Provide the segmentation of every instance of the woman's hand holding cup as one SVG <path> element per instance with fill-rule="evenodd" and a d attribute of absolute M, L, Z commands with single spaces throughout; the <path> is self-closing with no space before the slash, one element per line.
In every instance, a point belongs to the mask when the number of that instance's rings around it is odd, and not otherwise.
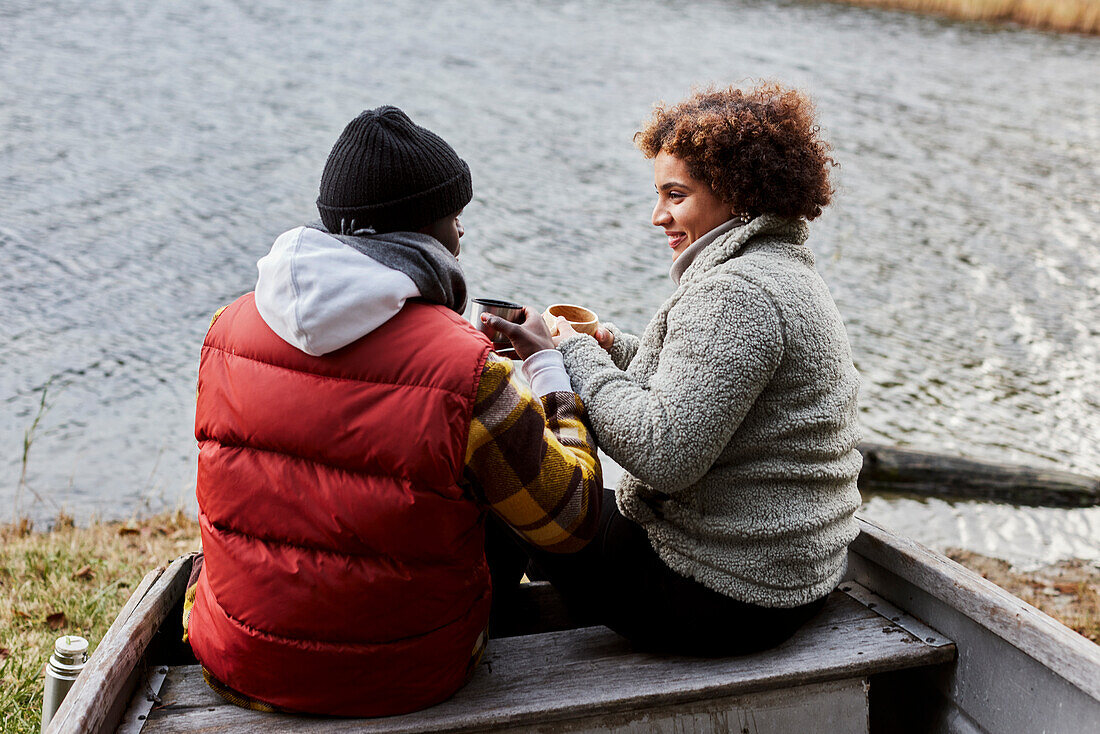
<path fill-rule="evenodd" d="M 610 331 L 601 325 L 595 312 L 584 307 L 571 304 L 555 304 L 548 307 L 543 313 L 543 317 L 556 345 L 565 339 L 583 333 L 593 336 L 604 350 L 609 351 L 614 341 L 614 336 Z"/>
<path fill-rule="evenodd" d="M 547 349 L 554 349 L 556 344 L 541 315 L 526 305 L 523 309 L 523 320 L 517 323 L 510 322 L 496 315 L 484 313 L 480 317 L 483 323 L 498 331 L 509 339 L 519 358 L 525 360 L 535 353 Z"/>
<path fill-rule="evenodd" d="M 610 352 L 612 346 L 614 342 L 614 335 L 610 330 L 602 326 L 598 326 L 593 335 L 601 347 L 606 351 Z"/>
<path fill-rule="evenodd" d="M 560 316 L 556 318 L 555 329 L 552 336 L 555 346 L 559 345 L 565 339 L 583 332 L 579 332 L 573 329 L 572 324 L 566 319 Z M 614 342 L 614 336 L 607 328 L 598 325 L 592 336 L 596 339 L 598 343 L 604 350 L 609 352 Z"/>
<path fill-rule="evenodd" d="M 553 343 L 557 346 L 564 340 L 570 337 L 578 335 L 580 332 L 575 331 L 569 321 L 565 317 L 557 316 L 555 322 L 555 328 L 552 335 Z"/>

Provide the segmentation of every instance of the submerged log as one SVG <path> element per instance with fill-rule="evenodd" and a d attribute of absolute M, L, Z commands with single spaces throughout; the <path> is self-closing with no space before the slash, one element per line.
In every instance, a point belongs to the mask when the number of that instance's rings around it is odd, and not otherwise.
<path fill-rule="evenodd" d="M 865 459 L 859 477 L 859 489 L 872 492 L 913 494 L 962 499 L 984 499 L 1031 506 L 1071 507 L 1086 507 L 1100 505 L 1100 480 L 1064 471 L 972 460 L 933 453 L 874 444 L 861 444 L 859 448 Z"/>

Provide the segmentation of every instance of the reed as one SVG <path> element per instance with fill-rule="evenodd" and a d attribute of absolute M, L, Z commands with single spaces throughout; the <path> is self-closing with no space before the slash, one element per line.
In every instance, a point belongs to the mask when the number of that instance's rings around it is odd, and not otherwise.
<path fill-rule="evenodd" d="M 36 432 L 41 421 L 48 411 L 50 406 L 47 402 L 47 394 L 52 383 L 52 378 L 43 386 L 40 400 L 36 414 L 30 427 L 25 430 L 21 460 L 21 472 L 17 483 L 13 506 L 12 524 L 17 524 L 23 517 L 20 505 L 23 490 L 28 489 L 40 503 L 45 501 L 41 494 L 28 486 L 26 480 L 29 455 L 36 436 Z"/>
<path fill-rule="evenodd" d="M 995 21 L 1009 21 L 1032 27 L 1063 32 L 1073 32 L 1094 35 L 1100 34 L 1100 0 L 845 0 L 861 6 L 896 9 L 944 16 L 964 20 Z"/>

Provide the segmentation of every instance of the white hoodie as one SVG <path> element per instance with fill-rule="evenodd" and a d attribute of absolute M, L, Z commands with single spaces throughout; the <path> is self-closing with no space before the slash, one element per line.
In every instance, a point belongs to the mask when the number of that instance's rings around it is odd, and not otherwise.
<path fill-rule="evenodd" d="M 259 274 L 255 290 L 256 305 L 262 318 L 273 331 L 285 341 L 312 356 L 320 356 L 348 345 L 382 325 L 400 311 L 407 299 L 420 296 L 419 289 L 408 275 L 384 265 L 322 231 L 303 226 L 290 230 L 277 238 L 268 254 L 257 262 Z"/>
<path fill-rule="evenodd" d="M 408 299 L 421 297 L 420 290 L 409 275 L 387 266 L 321 230 L 303 226 L 279 235 L 269 253 L 258 261 L 258 278 L 255 290 L 256 306 L 265 323 L 284 341 L 312 356 L 321 356 L 350 344 L 381 326 L 398 313 Z M 523 371 L 535 393 L 541 395 L 557 391 L 573 391 L 558 350 L 543 350 L 524 362 Z"/>

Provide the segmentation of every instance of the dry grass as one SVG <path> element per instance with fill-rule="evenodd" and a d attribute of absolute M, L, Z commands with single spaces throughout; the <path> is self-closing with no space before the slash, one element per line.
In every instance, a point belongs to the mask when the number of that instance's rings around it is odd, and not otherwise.
<path fill-rule="evenodd" d="M 1074 32 L 1095 35 L 1100 34 L 1100 0 L 846 0 L 856 5 L 904 10 L 945 16 L 962 20 L 999 21 L 1015 22 L 1032 27 L 1065 32 Z"/>
<path fill-rule="evenodd" d="M 949 557 L 974 571 L 1028 603 L 1053 617 L 1093 642 L 1100 643 L 1100 569 L 1080 560 L 1063 561 L 1032 572 L 1016 572 L 1009 563 L 968 551 L 954 549 L 946 551 Z"/>
<path fill-rule="evenodd" d="M 199 546 L 197 522 L 179 512 L 142 521 L 123 523 L 94 523 L 88 528 L 75 528 L 71 518 L 59 517 L 52 531 L 36 534 L 26 522 L 0 528 L 0 731 L 35 734 L 39 731 L 43 686 L 43 669 L 57 637 L 70 633 L 87 637 L 93 650 L 134 588 L 149 570 Z"/>

